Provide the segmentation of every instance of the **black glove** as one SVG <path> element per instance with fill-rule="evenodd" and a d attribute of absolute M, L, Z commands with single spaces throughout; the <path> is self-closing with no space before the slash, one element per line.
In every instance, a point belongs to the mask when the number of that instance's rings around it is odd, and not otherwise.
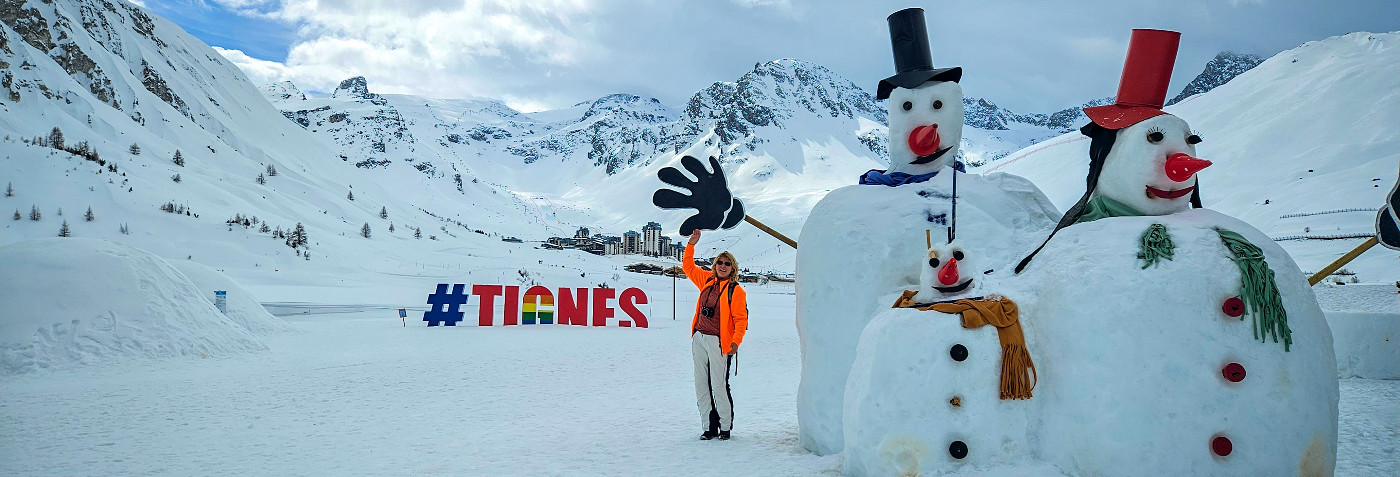
<path fill-rule="evenodd" d="M 1400 250 L 1400 182 L 1399 180 L 1387 197 L 1387 203 L 1378 213 L 1376 224 L 1378 241 L 1383 245 L 1389 248 Z"/>
<path fill-rule="evenodd" d="M 733 228 L 746 216 L 741 201 L 733 197 L 727 187 L 727 183 L 719 163 L 715 157 L 709 157 L 712 172 L 708 171 L 698 159 L 687 155 L 681 159 L 682 166 L 697 178 L 693 181 L 677 169 L 672 167 L 662 168 L 658 173 L 658 178 L 664 183 L 690 191 L 688 195 L 669 189 L 658 189 L 653 196 L 653 204 L 663 209 L 675 209 L 692 208 L 697 210 L 696 214 L 686 219 L 681 225 L 680 234 L 687 237 L 694 229 L 709 230 Z"/>

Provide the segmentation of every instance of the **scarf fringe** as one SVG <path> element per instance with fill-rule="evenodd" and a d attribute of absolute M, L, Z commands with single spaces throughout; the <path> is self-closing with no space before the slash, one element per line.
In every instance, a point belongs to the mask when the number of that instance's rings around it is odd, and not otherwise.
<path fill-rule="evenodd" d="M 1274 272 L 1269 267 L 1260 248 L 1251 243 L 1240 234 L 1225 229 L 1217 228 L 1216 230 L 1225 246 L 1231 253 L 1231 258 L 1241 271 L 1241 290 L 1240 297 L 1245 304 L 1249 314 L 1253 316 L 1253 337 L 1264 343 L 1271 339 L 1277 344 L 1281 337 L 1286 352 L 1290 350 L 1292 342 L 1291 331 L 1287 321 L 1287 313 L 1278 290 Z"/>
<path fill-rule="evenodd" d="M 1000 390 L 1000 400 L 1012 399 L 1017 400 L 1032 398 L 1032 391 L 1037 384 L 1038 378 L 1034 365 L 1026 348 L 1021 344 L 1003 344 Z M 1019 323 L 1012 325 L 1019 328 Z"/>

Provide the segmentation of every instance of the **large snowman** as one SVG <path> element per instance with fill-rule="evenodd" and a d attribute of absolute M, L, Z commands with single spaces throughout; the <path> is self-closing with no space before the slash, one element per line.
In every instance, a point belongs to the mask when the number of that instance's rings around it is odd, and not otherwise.
<path fill-rule="evenodd" d="M 1195 157 L 1200 138 L 1182 119 L 1161 111 L 1180 34 L 1157 30 L 1134 30 L 1115 104 L 1084 109 L 1092 123 L 1080 130 L 1091 138 L 1088 189 L 1041 248 L 1017 265 L 1019 290 L 1005 291 L 1020 303 L 1040 378 L 1035 399 L 1040 410 L 1029 421 L 1035 454 L 1073 475 L 1332 475 L 1336 456 L 1338 384 L 1330 331 L 1305 278 L 1290 256 L 1263 233 L 1241 221 L 1201 207 L 1195 174 L 1211 164 Z"/>
<path fill-rule="evenodd" d="M 979 259 L 987 268 L 959 271 L 974 278 L 999 267 L 1002 273 L 1054 225 L 1059 214 L 1040 190 L 1023 178 L 1006 174 L 977 175 L 957 174 L 957 219 L 952 214 L 954 169 L 963 123 L 961 68 L 933 68 L 922 9 L 912 8 L 893 13 L 888 19 L 897 74 L 878 83 L 877 99 L 888 100 L 890 169 L 863 174 L 859 184 L 833 190 L 814 207 L 801 233 L 796 265 L 797 323 L 802 349 L 802 377 L 797 400 L 801 444 L 817 454 L 832 454 L 843 450 L 843 402 L 847 379 L 862 331 L 876 311 L 889 308 L 902 290 L 917 287 L 920 270 L 907 266 L 911 259 L 927 253 L 926 230 L 943 230 L 956 220 L 962 242 L 979 244 Z"/>

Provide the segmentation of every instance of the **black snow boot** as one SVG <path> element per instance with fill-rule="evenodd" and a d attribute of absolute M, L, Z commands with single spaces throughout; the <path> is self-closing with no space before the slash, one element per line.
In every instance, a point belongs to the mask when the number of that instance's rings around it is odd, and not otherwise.
<path fill-rule="evenodd" d="M 729 440 L 731 436 L 731 432 L 729 431 L 722 431 L 724 430 L 720 431 L 719 430 L 718 437 L 720 440 Z"/>
<path fill-rule="evenodd" d="M 719 432 L 712 430 L 707 430 L 700 436 L 700 440 L 705 441 L 713 439 L 716 437 L 721 436 Z"/>

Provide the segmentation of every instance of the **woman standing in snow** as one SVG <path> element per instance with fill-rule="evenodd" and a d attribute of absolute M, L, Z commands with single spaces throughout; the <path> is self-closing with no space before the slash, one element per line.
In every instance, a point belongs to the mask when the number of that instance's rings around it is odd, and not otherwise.
<path fill-rule="evenodd" d="M 712 271 L 707 271 L 694 264 L 694 249 L 702 233 L 697 228 L 691 234 L 681 263 L 686 276 L 701 290 L 692 322 L 692 352 L 694 360 L 697 403 L 702 419 L 702 441 L 718 437 L 722 440 L 729 440 L 733 417 L 732 398 L 728 384 L 729 366 L 735 355 L 747 328 L 748 309 L 744 289 L 737 285 L 737 261 L 729 251 L 721 252 L 713 261 Z"/>

